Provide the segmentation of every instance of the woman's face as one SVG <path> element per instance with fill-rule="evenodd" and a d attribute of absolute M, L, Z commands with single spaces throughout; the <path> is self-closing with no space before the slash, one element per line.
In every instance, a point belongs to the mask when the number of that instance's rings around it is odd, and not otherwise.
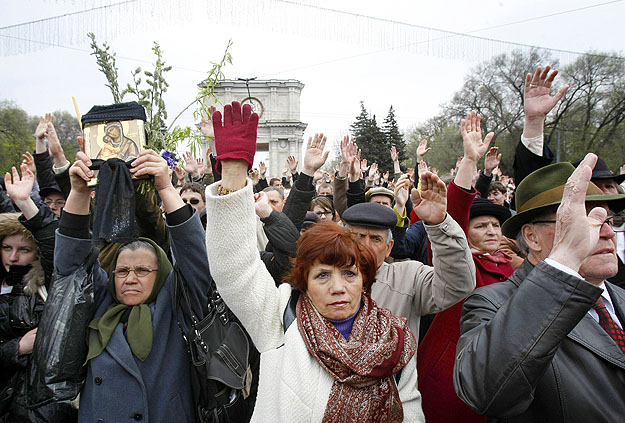
<path fill-rule="evenodd" d="M 36 247 L 32 242 L 21 235 L 10 235 L 12 236 L 7 236 L 2 239 L 1 248 L 1 253 L 2 263 L 6 271 L 8 271 L 11 265 L 16 265 L 25 266 L 31 264 L 37 257 L 37 251 Z"/>
<path fill-rule="evenodd" d="M 115 270 L 115 286 L 117 297 L 120 303 L 130 306 L 138 305 L 144 303 L 151 294 L 156 278 L 158 266 L 158 261 L 156 255 L 150 250 L 144 248 L 140 248 L 136 250 L 125 250 L 120 253 L 117 259 Z M 130 271 L 126 277 L 120 277 L 117 272 L 132 269 L 140 272 L 143 270 L 154 270 L 143 276 L 138 276 L 134 271 Z"/>
<path fill-rule="evenodd" d="M 319 217 L 321 221 L 330 220 L 328 221 L 333 220 L 332 217 L 333 219 L 332 211 L 330 210 L 325 209 L 323 206 L 317 205 L 318 206 L 314 206 L 312 211 Z"/>
<path fill-rule="evenodd" d="M 312 302 L 315 307 L 323 317 L 335 320 L 340 320 L 345 319 L 355 314 L 358 309 L 363 291 L 363 283 L 362 274 L 356 266 L 346 267 L 341 268 L 316 262 L 309 271 L 307 285 L 307 293 Z"/>
<path fill-rule="evenodd" d="M 482 252 L 491 254 L 496 252 L 500 246 L 502 235 L 499 220 L 492 216 L 479 216 L 472 218 L 469 222 L 467 236 L 469 245 L 473 248 Z"/>

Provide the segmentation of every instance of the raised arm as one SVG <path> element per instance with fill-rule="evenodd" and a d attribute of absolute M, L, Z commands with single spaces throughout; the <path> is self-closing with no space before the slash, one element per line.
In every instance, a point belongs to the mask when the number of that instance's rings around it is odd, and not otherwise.
<path fill-rule="evenodd" d="M 250 105 L 241 106 L 238 102 L 225 106 L 223 124 L 221 112 L 215 112 L 213 116 L 216 148 L 222 171 L 222 181 L 208 187 L 206 192 L 207 212 L 206 244 L 213 277 L 221 295 L 243 324 L 260 352 L 277 347 L 283 343 L 282 313 L 290 294 L 290 286 L 277 289 L 271 276 L 260 259 L 256 246 L 254 201 L 251 181 L 247 181 L 247 172 L 252 162 L 256 146 L 256 130 L 259 116 L 251 113 Z M 228 157 L 222 156 L 223 152 L 228 152 Z"/>

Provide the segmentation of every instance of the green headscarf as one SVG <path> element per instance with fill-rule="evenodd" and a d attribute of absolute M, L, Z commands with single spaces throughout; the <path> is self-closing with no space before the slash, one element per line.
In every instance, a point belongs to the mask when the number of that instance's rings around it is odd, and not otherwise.
<path fill-rule="evenodd" d="M 130 243 L 120 245 L 115 255 L 109 274 L 108 287 L 115 301 L 102 316 L 92 320 L 87 329 L 88 354 L 85 363 L 101 354 L 108 343 L 114 331 L 127 309 L 131 307 L 126 332 L 126 337 L 132 353 L 143 362 L 151 352 L 153 333 L 151 313 L 148 305 L 155 300 L 172 270 L 172 266 L 163 250 L 151 240 L 146 238 L 137 238 L 152 245 L 156 249 L 158 264 L 158 270 L 152 291 L 144 303 L 133 306 L 128 306 L 120 303 L 116 295 L 114 271 L 121 247 Z"/>

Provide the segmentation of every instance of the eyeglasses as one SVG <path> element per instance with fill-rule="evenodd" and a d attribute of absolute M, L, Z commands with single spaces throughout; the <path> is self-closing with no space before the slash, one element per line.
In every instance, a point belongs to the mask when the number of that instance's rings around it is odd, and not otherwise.
<path fill-rule="evenodd" d="M 190 203 L 191 205 L 195 205 L 199 204 L 200 200 L 195 198 L 193 198 L 189 200 L 185 199 L 183 199 L 183 201 L 185 204 Z"/>
<path fill-rule="evenodd" d="M 65 200 L 44 200 L 44 203 L 49 206 L 54 205 L 61 207 L 65 206 L 66 202 Z"/>
<path fill-rule="evenodd" d="M 320 217 L 324 215 L 327 216 L 332 216 L 333 214 L 333 212 L 331 211 L 326 211 L 322 212 L 315 212 L 316 215 Z"/>
<path fill-rule="evenodd" d="M 122 279 L 124 279 L 128 277 L 131 271 L 139 278 L 148 276 L 149 274 L 158 270 L 159 269 L 153 269 L 146 267 L 140 266 L 132 268 L 127 268 L 123 267 L 115 270 L 114 273 L 117 276 Z"/>
<path fill-rule="evenodd" d="M 608 224 L 614 232 L 625 232 L 625 227 L 622 226 L 623 221 L 620 216 L 615 218 L 615 216 L 608 216 L 602 224 L 602 228 L 604 224 Z M 556 223 L 556 220 L 537 220 L 530 223 L 533 224 L 545 224 Z"/>

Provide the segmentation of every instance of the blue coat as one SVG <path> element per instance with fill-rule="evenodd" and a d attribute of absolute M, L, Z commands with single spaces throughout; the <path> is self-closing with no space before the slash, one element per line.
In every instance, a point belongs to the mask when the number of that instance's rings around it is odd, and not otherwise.
<path fill-rule="evenodd" d="M 148 304 L 152 313 L 153 341 L 151 353 L 143 362 L 133 355 L 123 333 L 122 322 L 118 325 L 104 351 L 97 357 L 89 361 L 87 377 L 80 398 L 79 422 L 147 422 L 152 423 L 165 422 L 195 422 L 190 376 L 190 365 L 184 342 L 176 319 L 173 292 L 175 282 L 171 273 L 154 303 Z M 198 304 L 206 304 L 208 287 L 211 280 L 204 241 L 204 232 L 196 211 L 193 216 L 182 224 L 168 227 L 170 234 L 173 254 L 188 284 L 192 301 Z M 91 240 L 67 237 L 56 232 L 55 267 L 61 275 L 69 274 L 85 260 L 91 248 Z M 114 300 L 107 288 L 108 276 L 98 265 L 95 282 L 96 317 L 100 317 Z"/>

